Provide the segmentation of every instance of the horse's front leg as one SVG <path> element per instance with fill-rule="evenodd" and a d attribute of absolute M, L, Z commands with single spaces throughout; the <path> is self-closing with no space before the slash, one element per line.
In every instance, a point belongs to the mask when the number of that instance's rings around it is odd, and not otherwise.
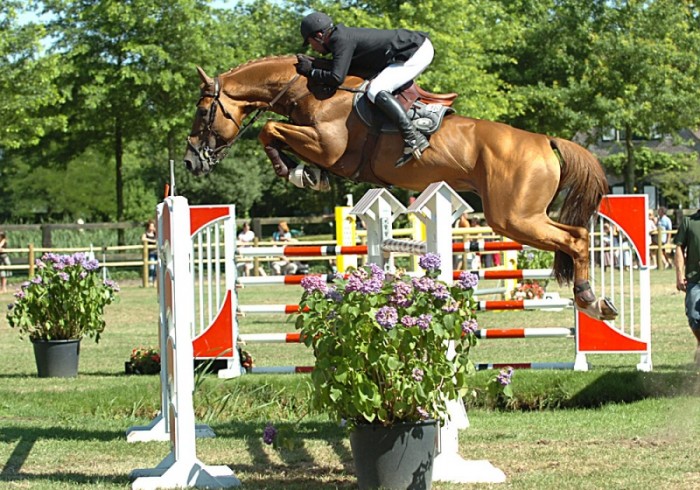
<path fill-rule="evenodd" d="M 329 167 L 343 154 L 333 149 L 339 145 L 324 145 L 324 133 L 315 127 L 309 126 L 300 126 L 274 121 L 268 121 L 260 133 L 259 138 L 271 163 L 276 174 L 280 177 L 288 180 L 299 187 L 310 187 L 316 190 L 329 190 L 328 178 L 324 171 L 316 167 L 297 166 L 295 161 L 281 151 L 287 148 L 305 160 L 320 166 Z"/>

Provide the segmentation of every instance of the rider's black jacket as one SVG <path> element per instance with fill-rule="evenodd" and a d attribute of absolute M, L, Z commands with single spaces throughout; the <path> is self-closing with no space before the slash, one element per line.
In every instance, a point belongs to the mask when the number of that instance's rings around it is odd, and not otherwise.
<path fill-rule="evenodd" d="M 429 34 L 422 32 L 402 29 L 388 30 L 349 27 L 339 24 L 333 28 L 324 44 L 332 56 L 331 66 L 330 70 L 314 68 L 309 75 L 310 80 L 333 87 L 338 87 L 349 73 L 367 78 L 375 76 L 390 64 L 408 60 L 421 46 Z"/>

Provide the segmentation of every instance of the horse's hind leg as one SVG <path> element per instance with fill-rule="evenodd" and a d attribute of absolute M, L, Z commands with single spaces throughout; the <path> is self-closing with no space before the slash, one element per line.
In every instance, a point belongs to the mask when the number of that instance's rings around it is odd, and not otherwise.
<path fill-rule="evenodd" d="M 527 218 L 521 217 L 516 220 L 505 220 L 491 219 L 490 224 L 494 230 L 520 243 L 544 250 L 553 251 L 560 251 L 568 255 L 573 260 L 574 278 L 574 294 L 576 306 L 587 315 L 600 320 L 610 320 L 616 318 L 617 310 L 605 299 L 597 299 L 588 284 L 589 272 L 589 234 L 586 228 L 561 224 L 550 219 L 546 214 L 542 213 Z"/>

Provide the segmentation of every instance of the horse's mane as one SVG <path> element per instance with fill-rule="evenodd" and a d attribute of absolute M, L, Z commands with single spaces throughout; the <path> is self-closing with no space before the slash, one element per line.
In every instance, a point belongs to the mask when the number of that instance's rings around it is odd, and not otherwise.
<path fill-rule="evenodd" d="M 230 75 L 247 68 L 260 64 L 268 62 L 282 61 L 287 60 L 294 57 L 290 55 L 274 55 L 276 56 L 271 56 L 255 59 L 248 61 L 230 69 L 220 75 Z"/>

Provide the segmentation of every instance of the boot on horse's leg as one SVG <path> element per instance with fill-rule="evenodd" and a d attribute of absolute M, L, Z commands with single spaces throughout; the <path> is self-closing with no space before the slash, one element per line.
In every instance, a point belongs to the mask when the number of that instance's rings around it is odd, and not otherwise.
<path fill-rule="evenodd" d="M 387 91 L 380 91 L 375 98 L 375 104 L 392 122 L 396 124 L 400 131 L 406 146 L 405 155 L 396 162 L 396 168 L 404 165 L 412 155 L 416 159 L 420 159 L 423 151 L 429 147 L 430 145 L 426 137 L 419 131 L 415 127 L 406 114 L 400 103 Z"/>
<path fill-rule="evenodd" d="M 300 188 L 310 188 L 317 191 L 326 192 L 330 190 L 330 185 L 327 172 L 314 166 L 308 166 L 295 160 L 283 152 L 278 146 L 273 143 L 264 147 L 266 153 L 272 164 L 277 176 L 288 180 L 296 186 Z"/>
<path fill-rule="evenodd" d="M 277 176 L 281 178 L 288 178 L 290 172 L 288 167 L 283 160 L 283 155 L 274 143 L 269 145 L 264 146 L 264 150 L 271 162 L 274 170 Z"/>
<path fill-rule="evenodd" d="M 600 320 L 613 320 L 618 316 L 618 311 L 610 299 L 606 297 L 597 299 L 590 286 L 589 281 L 577 281 L 574 286 L 573 290 L 575 297 L 575 302 L 578 309 L 592 318 Z"/>

